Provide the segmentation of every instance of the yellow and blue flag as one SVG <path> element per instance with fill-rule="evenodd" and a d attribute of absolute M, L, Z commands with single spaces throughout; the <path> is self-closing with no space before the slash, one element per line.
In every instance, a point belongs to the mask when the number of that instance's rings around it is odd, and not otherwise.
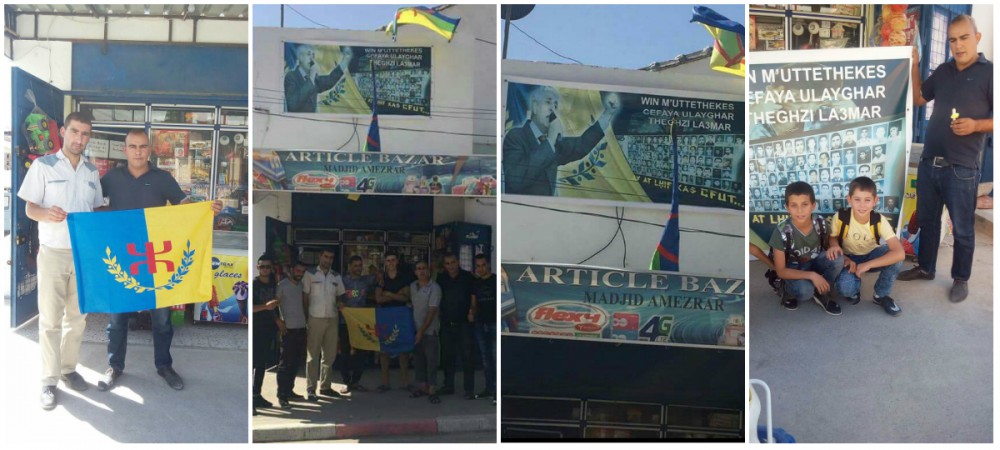
<path fill-rule="evenodd" d="M 210 300 L 212 295 L 212 245 L 213 214 L 210 201 L 183 205 L 107 212 L 72 213 L 67 217 L 76 272 L 79 305 L 82 313 L 119 313 L 139 311 Z"/>
<path fill-rule="evenodd" d="M 744 43 L 745 29 L 742 24 L 735 22 L 707 7 L 696 5 L 691 22 L 699 22 L 705 27 L 715 40 L 713 53 L 710 62 L 710 67 L 715 70 L 739 76 L 745 76 L 745 52 Z"/>
<path fill-rule="evenodd" d="M 347 326 L 351 347 L 362 350 L 377 351 L 395 354 L 413 351 L 416 331 L 413 321 L 412 309 L 405 307 L 397 307 L 375 308 L 343 308 L 341 312 Z"/>
<path fill-rule="evenodd" d="M 398 9 L 393 21 L 386 29 L 387 34 L 391 34 L 395 42 L 398 25 L 407 24 L 413 24 L 422 26 L 431 30 L 446 38 L 450 42 L 461 19 L 452 19 L 430 8 L 424 7 L 405 7 Z"/>

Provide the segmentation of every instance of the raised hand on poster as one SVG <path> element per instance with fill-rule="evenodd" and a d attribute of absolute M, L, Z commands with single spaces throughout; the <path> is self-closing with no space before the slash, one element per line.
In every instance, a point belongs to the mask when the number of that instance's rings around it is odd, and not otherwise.
<path fill-rule="evenodd" d="M 342 71 L 346 72 L 353 57 L 353 50 L 349 46 L 341 47 L 341 58 L 338 64 Z"/>

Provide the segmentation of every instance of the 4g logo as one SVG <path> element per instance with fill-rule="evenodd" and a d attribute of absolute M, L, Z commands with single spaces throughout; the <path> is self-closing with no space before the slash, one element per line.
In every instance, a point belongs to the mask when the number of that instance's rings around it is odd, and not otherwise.
<path fill-rule="evenodd" d="M 655 342 L 669 342 L 674 318 L 671 314 L 667 316 L 653 316 L 639 329 L 639 340 Z"/>
<path fill-rule="evenodd" d="M 360 182 L 357 187 L 357 192 L 375 192 L 376 178 L 367 177 L 366 178 L 362 178 Z"/>

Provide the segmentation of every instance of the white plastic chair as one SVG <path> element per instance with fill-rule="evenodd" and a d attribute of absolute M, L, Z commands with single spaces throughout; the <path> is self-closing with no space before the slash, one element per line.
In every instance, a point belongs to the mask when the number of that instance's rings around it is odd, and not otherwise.
<path fill-rule="evenodd" d="M 764 381 L 757 379 L 752 379 L 750 380 L 751 389 L 753 389 L 755 395 L 759 396 L 753 386 L 759 386 L 764 393 L 764 397 L 766 400 L 766 404 L 764 405 L 766 421 L 767 439 L 766 443 L 772 444 L 776 443 L 773 434 L 772 412 L 771 401 L 771 395 L 769 387 Z M 747 431 L 754 433 L 755 437 L 757 432 L 756 428 L 757 424 L 753 424 L 753 429 Z"/>

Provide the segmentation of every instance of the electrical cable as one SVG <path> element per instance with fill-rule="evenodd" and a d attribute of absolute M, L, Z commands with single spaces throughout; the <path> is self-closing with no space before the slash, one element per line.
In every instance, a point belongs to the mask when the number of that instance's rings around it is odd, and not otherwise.
<path fill-rule="evenodd" d="M 560 57 L 574 62 L 581 65 L 585 65 L 583 63 L 575 59 L 562 55 L 557 52 L 546 46 L 526 32 L 522 29 L 514 22 L 509 22 L 512 26 L 530 39 L 536 43 L 552 53 Z"/>

